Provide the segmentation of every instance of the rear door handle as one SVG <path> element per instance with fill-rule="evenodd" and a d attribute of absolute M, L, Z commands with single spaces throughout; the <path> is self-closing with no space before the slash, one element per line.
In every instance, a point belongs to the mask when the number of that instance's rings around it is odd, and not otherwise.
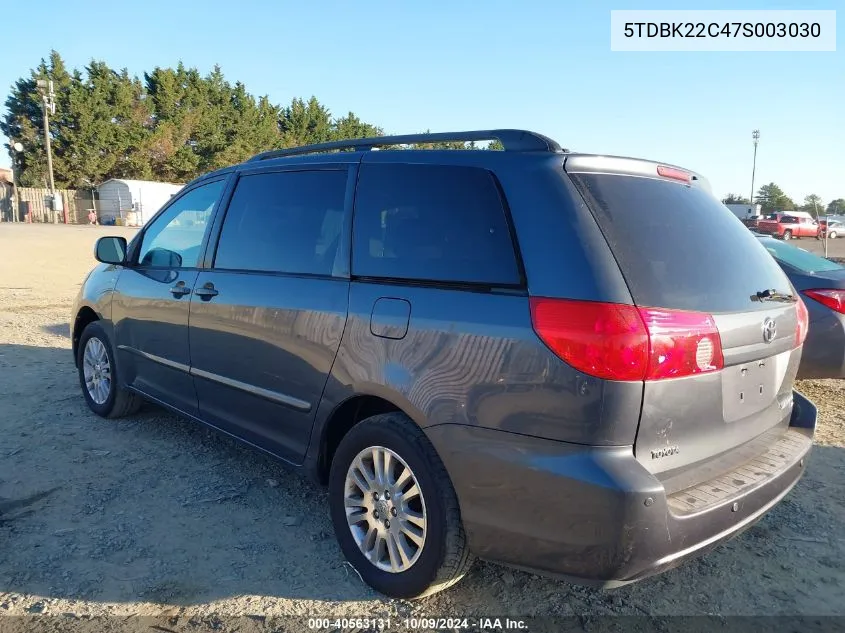
<path fill-rule="evenodd" d="M 195 290 L 194 289 L 194 294 L 202 299 L 202 300 L 207 301 L 219 294 L 211 282 L 207 282 L 205 285 Z"/>
<path fill-rule="evenodd" d="M 181 298 L 181 297 L 191 293 L 191 288 L 187 287 L 184 281 L 180 281 L 169 291 L 177 298 Z"/>

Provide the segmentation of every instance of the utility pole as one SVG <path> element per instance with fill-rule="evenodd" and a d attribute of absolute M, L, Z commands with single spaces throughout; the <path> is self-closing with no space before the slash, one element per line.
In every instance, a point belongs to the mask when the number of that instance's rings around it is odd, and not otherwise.
<path fill-rule="evenodd" d="M 826 213 L 825 219 L 824 242 L 824 257 L 827 258 L 828 256 L 828 231 L 830 219 L 830 215 Z M 813 202 L 814 208 L 814 213 L 816 217 L 816 221 L 819 222 L 818 210 L 817 205 L 817 200 L 814 196 Z"/>
<path fill-rule="evenodd" d="M 43 115 L 43 122 L 45 145 L 47 156 L 49 179 L 51 207 L 54 223 L 58 223 L 57 198 L 55 188 L 52 162 L 51 143 L 49 128 L 48 110 L 51 114 L 55 113 L 54 89 L 52 80 L 38 79 L 37 86 L 42 95 Z"/>
<path fill-rule="evenodd" d="M 16 142 L 11 145 L 12 155 L 12 173 L 13 197 L 12 222 L 19 222 L 20 218 L 19 216 L 20 206 L 17 187 L 17 171 L 20 153 L 23 151 L 24 147 L 20 142 Z"/>
<path fill-rule="evenodd" d="M 758 129 L 754 129 L 752 133 L 752 137 L 754 150 L 751 185 L 751 191 L 750 202 L 753 209 L 754 199 L 754 185 L 756 169 L 756 160 L 757 148 L 760 136 L 760 133 Z"/>

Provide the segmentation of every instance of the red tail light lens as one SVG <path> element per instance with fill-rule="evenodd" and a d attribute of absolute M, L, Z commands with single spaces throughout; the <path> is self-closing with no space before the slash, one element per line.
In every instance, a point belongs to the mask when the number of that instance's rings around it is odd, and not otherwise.
<path fill-rule="evenodd" d="M 691 175 L 687 172 L 676 168 L 660 165 L 657 168 L 657 172 L 660 176 L 689 183 L 691 180 Z"/>
<path fill-rule="evenodd" d="M 724 367 L 720 337 L 713 318 L 706 314 L 618 304 L 541 298 L 532 298 L 530 302 L 533 327 L 540 338 L 563 360 L 580 371 L 600 378 L 612 380 L 657 380 L 715 371 Z"/>
<path fill-rule="evenodd" d="M 814 289 L 804 291 L 804 294 L 837 312 L 845 314 L 845 290 L 839 289 Z M 806 314 L 806 306 L 804 310 Z"/>
<path fill-rule="evenodd" d="M 648 348 L 648 336 L 643 322 L 635 306 L 605 303 L 538 298 L 532 298 L 530 302 L 533 327 L 539 336 L 557 356 L 580 371 L 596 377 L 613 380 L 643 380 L 647 368 Z"/>
<path fill-rule="evenodd" d="M 796 347 L 803 344 L 807 335 L 809 324 L 809 317 L 807 308 L 802 299 L 799 296 L 796 303 L 797 317 L 797 325 L 795 343 Z"/>
<path fill-rule="evenodd" d="M 678 377 L 714 371 L 723 368 L 724 362 L 720 336 L 712 316 L 702 313 L 668 310 L 657 308 L 640 308 L 639 311 L 645 323 L 650 339 L 650 355 L 649 370 L 646 380 Z"/>

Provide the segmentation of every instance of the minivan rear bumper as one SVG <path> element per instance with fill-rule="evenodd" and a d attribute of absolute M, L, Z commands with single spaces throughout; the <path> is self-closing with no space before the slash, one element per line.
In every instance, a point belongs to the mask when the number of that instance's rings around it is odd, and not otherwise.
<path fill-rule="evenodd" d="M 721 544 L 752 525 L 789 492 L 802 475 L 811 446 L 817 414 L 814 404 L 796 392 L 789 429 L 779 442 L 735 471 L 719 474 L 710 481 L 712 496 L 705 492 L 706 483 L 668 496 L 662 484 L 635 459 L 632 447 L 588 447 L 470 426 L 444 425 L 425 429 L 443 460 L 455 486 L 471 550 L 482 558 L 587 584 L 611 587 L 632 582 L 674 567 Z M 684 493 L 696 496 L 699 504 L 684 504 Z"/>

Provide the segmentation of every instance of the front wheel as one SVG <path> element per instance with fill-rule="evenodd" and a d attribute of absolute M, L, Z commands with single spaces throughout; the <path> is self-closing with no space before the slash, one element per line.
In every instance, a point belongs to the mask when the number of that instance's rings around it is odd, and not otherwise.
<path fill-rule="evenodd" d="M 126 390 L 119 385 L 114 356 L 108 336 L 100 323 L 95 320 L 85 328 L 80 338 L 77 355 L 77 364 L 80 383 L 87 404 L 94 413 L 104 418 L 117 418 L 132 414 L 138 410 L 142 402 L 139 396 Z"/>
<path fill-rule="evenodd" d="M 833 231 L 831 231 L 828 237 L 831 239 L 835 239 L 837 236 L 837 232 Z"/>
<path fill-rule="evenodd" d="M 448 588 L 466 574 L 473 560 L 467 545 L 456 494 L 443 464 L 427 437 L 415 423 L 401 413 L 389 413 L 371 417 L 354 426 L 342 440 L 332 461 L 329 482 L 330 511 L 336 535 L 342 551 L 368 585 L 387 596 L 406 599 L 423 597 Z"/>
<path fill-rule="evenodd" d="M 791 239 L 792 237 L 792 233 L 790 230 L 786 230 L 783 234 L 783 240 L 787 241 Z"/>

